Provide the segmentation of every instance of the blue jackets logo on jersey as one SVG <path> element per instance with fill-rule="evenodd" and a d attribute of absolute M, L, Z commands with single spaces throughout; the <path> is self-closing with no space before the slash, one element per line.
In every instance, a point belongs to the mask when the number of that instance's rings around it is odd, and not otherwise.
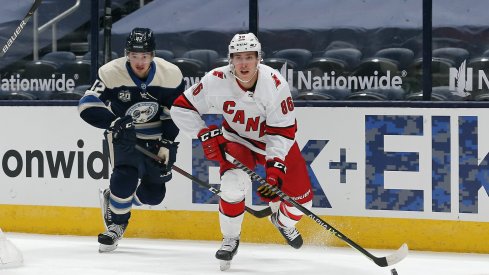
<path fill-rule="evenodd" d="M 159 105 L 155 102 L 138 102 L 130 107 L 126 112 L 126 115 L 131 115 L 133 118 L 135 123 L 145 123 L 150 121 L 157 114 Z"/>

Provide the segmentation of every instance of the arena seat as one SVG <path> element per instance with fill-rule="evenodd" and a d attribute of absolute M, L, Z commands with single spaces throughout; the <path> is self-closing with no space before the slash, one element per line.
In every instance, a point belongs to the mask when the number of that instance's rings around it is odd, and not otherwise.
<path fill-rule="evenodd" d="M 346 63 L 341 60 L 334 59 L 330 58 L 320 57 L 321 58 L 316 58 L 312 59 L 305 69 L 307 71 L 311 71 L 311 74 L 313 77 L 316 76 L 322 77 L 327 72 L 330 76 L 333 71 L 337 75 L 342 75 L 345 70 L 346 66 L 347 66 Z"/>
<path fill-rule="evenodd" d="M 432 87 L 446 86 L 450 85 L 449 84 L 449 72 L 450 68 L 456 66 L 453 60 L 441 57 L 433 57 L 431 62 L 432 76 Z M 413 79 L 413 81 L 418 81 L 418 83 L 421 83 L 423 71 L 422 66 L 423 59 L 417 57 L 407 70 L 408 77 Z"/>
<path fill-rule="evenodd" d="M 302 70 L 308 64 L 312 57 L 312 53 L 308 50 L 307 49 L 293 48 L 289 48 L 291 49 L 286 49 L 280 50 L 274 53 L 272 57 L 275 58 L 282 58 L 293 61 L 297 66 L 296 69 L 298 70 Z"/>
<path fill-rule="evenodd" d="M 454 92 L 450 90 L 448 86 L 437 86 L 439 87 L 434 87 L 432 88 L 431 99 L 433 101 L 459 101 L 464 100 L 464 98 L 459 96 L 459 95 L 454 94 Z M 423 91 L 412 93 L 406 95 L 406 100 L 413 101 L 422 101 L 423 99 Z"/>
<path fill-rule="evenodd" d="M 29 93 L 25 92 L 0 92 L 0 100 L 36 100 L 37 98 L 33 95 Z"/>
<path fill-rule="evenodd" d="M 295 97 L 294 100 L 312 100 L 310 101 L 317 100 L 332 100 L 332 98 L 326 95 L 324 95 L 320 93 L 316 93 L 312 91 L 307 91 L 297 94 L 299 95 Z"/>
<path fill-rule="evenodd" d="M 78 91 L 75 90 L 71 91 L 55 92 L 51 93 L 49 100 L 78 100 L 82 98 L 84 94 L 85 93 L 81 93 Z"/>
<path fill-rule="evenodd" d="M 172 51 L 168 50 L 155 50 L 155 56 L 158 57 L 162 58 L 169 62 L 174 59 L 174 53 Z"/>
<path fill-rule="evenodd" d="M 474 95 L 474 100 L 477 101 L 489 101 L 489 92 L 482 92 L 484 93 L 480 93 L 475 96 Z"/>
<path fill-rule="evenodd" d="M 172 63 L 179 67 L 184 77 L 201 77 L 204 75 L 205 71 L 205 65 L 199 60 L 186 58 L 180 57 L 182 58 L 176 58 L 170 61 Z"/>
<path fill-rule="evenodd" d="M 91 88 L 92 85 L 91 84 L 89 85 L 79 85 L 74 88 L 74 92 L 75 91 L 78 93 L 84 94 L 87 90 Z"/>
<path fill-rule="evenodd" d="M 402 70 L 406 69 L 411 65 L 414 60 L 414 53 L 412 50 L 405 48 L 386 48 L 378 51 L 373 55 L 376 57 L 384 58 L 396 61 L 398 64 L 399 69 Z"/>
<path fill-rule="evenodd" d="M 58 68 L 58 64 L 54 63 L 54 62 L 46 60 L 39 60 L 37 61 L 32 61 L 26 62 L 24 72 L 23 70 L 22 76 L 23 78 L 30 79 L 36 79 L 41 78 L 48 79 L 53 77 L 51 76 L 56 73 Z"/>
<path fill-rule="evenodd" d="M 488 49 L 484 51 L 482 55 L 482 57 L 489 57 L 489 49 Z"/>
<path fill-rule="evenodd" d="M 195 50 L 190 50 L 186 52 L 182 55 L 183 58 L 192 59 L 198 60 L 198 61 L 202 62 L 204 70 L 209 71 L 211 68 L 211 66 L 219 56 L 219 55 L 216 51 L 208 49 L 193 49 Z"/>
<path fill-rule="evenodd" d="M 362 60 L 362 61 L 357 68 L 356 67 L 350 75 L 357 77 L 364 77 L 375 76 L 380 77 L 390 75 L 390 78 L 399 74 L 399 70 L 396 62 L 385 58 L 372 57 Z M 373 95 L 374 97 L 377 95 Z"/>
<path fill-rule="evenodd" d="M 374 88 L 370 88 L 372 89 L 367 89 L 356 92 L 353 93 L 346 98 L 348 100 L 403 100 L 405 96 L 405 91 L 401 88 L 392 88 L 386 89 Z"/>
<path fill-rule="evenodd" d="M 351 93 L 351 91 L 347 89 L 314 89 L 311 91 L 306 91 L 299 94 L 295 99 L 298 100 L 343 100 L 347 98 Z"/>
<path fill-rule="evenodd" d="M 479 78 L 479 71 L 483 71 L 486 75 L 489 71 L 489 57 L 480 57 L 474 58 L 468 61 L 467 68 L 472 68 L 473 72 L 472 82 L 474 86 L 472 93 L 472 99 L 479 101 L 485 101 L 489 100 L 488 98 L 489 94 L 489 87 L 483 82 L 481 88 L 475 86 L 479 81 L 478 76 Z"/>
<path fill-rule="evenodd" d="M 50 52 L 41 57 L 41 61 L 42 60 L 50 61 L 55 63 L 59 66 L 63 65 L 64 63 L 73 62 L 76 60 L 76 56 L 73 52 L 65 51 L 56 51 L 54 52 Z"/>
<path fill-rule="evenodd" d="M 218 67 L 225 66 L 229 64 L 229 59 L 226 57 L 220 57 L 222 58 L 217 58 L 211 66 L 211 69 L 217 68 Z"/>
<path fill-rule="evenodd" d="M 300 92 L 299 91 L 296 87 L 292 86 L 290 89 L 290 92 L 293 99 L 297 97 L 298 96 Z"/>
<path fill-rule="evenodd" d="M 348 42 L 339 40 L 335 40 L 331 42 L 330 42 L 326 48 L 325 51 L 339 49 L 352 48 L 356 49 L 356 47 L 352 44 Z"/>
<path fill-rule="evenodd" d="M 104 53 L 103 51 L 99 51 L 98 58 L 98 62 L 100 66 L 104 64 Z M 88 52 L 82 56 L 82 60 L 86 60 L 91 62 L 91 52 Z M 117 59 L 119 57 L 117 53 L 114 51 L 112 51 L 111 54 L 111 60 Z"/>
<path fill-rule="evenodd" d="M 75 78 L 77 85 L 90 84 L 90 76 L 91 62 L 86 60 L 77 60 L 79 61 L 64 63 L 58 70 L 59 73 L 63 73 L 67 75 L 67 77 L 71 78 Z"/>
<path fill-rule="evenodd" d="M 434 50 L 442 48 L 456 48 L 469 49 L 471 46 L 469 41 L 464 41 L 464 38 L 443 37 L 433 37 L 432 40 L 432 49 Z"/>
<path fill-rule="evenodd" d="M 331 59 L 332 60 L 338 60 L 344 63 L 345 65 L 345 71 L 351 71 L 361 63 L 362 54 L 358 49 L 352 48 L 341 48 L 339 49 L 333 49 L 325 51 L 322 57 Z"/>
<path fill-rule="evenodd" d="M 262 63 L 271 67 L 277 70 L 281 70 L 285 64 L 287 69 L 295 69 L 297 68 L 297 64 L 293 61 L 288 59 L 282 58 L 277 58 L 271 57 L 273 58 L 265 58 Z"/>
<path fill-rule="evenodd" d="M 438 58 L 442 58 L 450 60 L 454 63 L 454 66 L 458 67 L 464 60 L 468 60 L 470 56 L 470 54 L 468 50 L 462 48 L 450 47 L 446 47 L 444 48 L 440 48 L 433 50 L 433 57 Z"/>

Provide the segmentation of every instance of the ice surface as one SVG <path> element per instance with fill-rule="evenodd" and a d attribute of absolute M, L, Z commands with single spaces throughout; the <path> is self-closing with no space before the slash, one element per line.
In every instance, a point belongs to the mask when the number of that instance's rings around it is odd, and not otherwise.
<path fill-rule="evenodd" d="M 22 267 L 0 270 L 0 275 L 32 275 L 36 274 L 57 275 L 85 274 L 89 275 L 156 274 L 222 274 L 226 273 L 237 274 L 273 274 L 306 275 L 311 274 L 344 275 L 360 275 L 364 274 L 379 275 L 390 275 L 390 269 L 395 267 L 399 275 L 423 275 L 427 274 L 460 275 L 476 275 L 489 274 L 489 255 L 483 254 L 442 253 L 411 251 L 407 258 L 393 267 L 382 268 L 377 266 L 360 253 L 348 247 L 340 248 L 329 247 L 305 246 L 299 250 L 283 245 L 241 243 L 230 270 L 222 273 L 219 269 L 219 261 L 214 258 L 214 253 L 220 246 L 220 242 L 208 241 L 191 241 L 125 238 L 120 241 L 118 249 L 111 253 L 100 254 L 96 237 L 60 236 L 11 233 L 5 234 L 23 253 L 25 263 Z M 394 251 L 368 249 L 377 257 L 388 255 Z"/>

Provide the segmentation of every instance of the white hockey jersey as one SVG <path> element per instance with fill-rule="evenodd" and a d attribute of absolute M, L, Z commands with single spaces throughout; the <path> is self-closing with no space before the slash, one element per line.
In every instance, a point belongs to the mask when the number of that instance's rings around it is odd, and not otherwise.
<path fill-rule="evenodd" d="M 160 58 L 155 57 L 152 63 L 146 80 L 139 79 L 132 70 L 125 57 L 121 57 L 110 62 L 101 67 L 98 72 L 98 78 L 92 86 L 79 101 L 78 109 L 81 117 L 88 123 L 99 128 L 108 129 L 114 119 L 128 115 L 133 115 L 138 139 L 155 139 L 162 138 L 170 140 L 174 140 L 179 131 L 170 118 L 168 110 L 172 105 L 175 99 L 183 93 L 185 83 L 181 72 L 177 66 Z"/>
<path fill-rule="evenodd" d="M 279 72 L 268 66 L 259 63 L 258 79 L 254 91 L 246 91 L 238 82 L 231 72 L 230 65 L 214 69 L 205 75 L 200 82 L 195 84 L 184 92 L 174 103 L 171 109 L 171 117 L 180 130 L 192 138 L 196 138 L 200 130 L 207 127 L 200 116 L 213 111 L 223 115 L 224 120 L 222 129 L 224 137 L 228 140 L 239 143 L 258 153 L 265 155 L 266 160 L 277 157 L 283 160 L 295 141 L 296 121 L 293 102 L 288 84 Z"/>

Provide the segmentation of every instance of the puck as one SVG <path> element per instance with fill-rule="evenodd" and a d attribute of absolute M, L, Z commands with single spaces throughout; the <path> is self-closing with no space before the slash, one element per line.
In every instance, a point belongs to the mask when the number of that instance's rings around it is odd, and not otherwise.
<path fill-rule="evenodd" d="M 397 271 L 394 267 L 392 270 L 391 268 L 391 275 L 398 275 Z"/>

